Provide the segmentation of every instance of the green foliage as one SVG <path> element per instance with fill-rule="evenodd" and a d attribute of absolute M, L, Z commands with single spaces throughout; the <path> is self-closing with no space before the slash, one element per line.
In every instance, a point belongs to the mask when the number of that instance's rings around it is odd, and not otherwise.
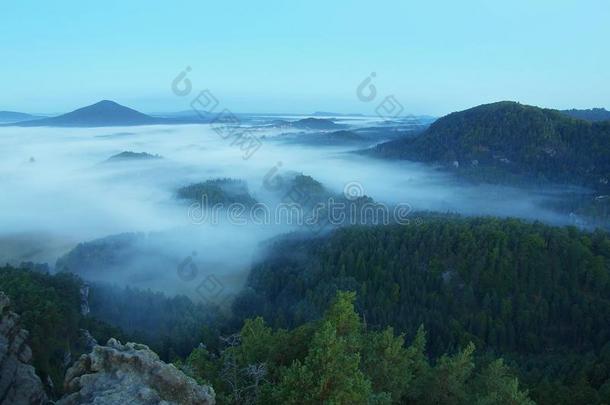
<path fill-rule="evenodd" d="M 391 327 L 379 332 L 372 331 L 368 333 L 368 338 L 364 340 L 362 351 L 362 368 L 365 374 L 370 378 L 374 392 L 383 392 L 388 394 L 392 401 L 397 401 L 406 394 L 413 378 L 413 374 L 415 369 L 415 362 L 413 356 L 409 350 L 404 347 L 404 335 L 395 336 L 393 329 Z"/>
<path fill-rule="evenodd" d="M 509 219 L 436 217 L 428 215 L 420 226 L 355 227 L 340 230 L 327 237 L 306 240 L 293 238 L 281 241 L 272 247 L 274 253 L 255 267 L 249 278 L 247 309 L 237 298 L 234 308 L 238 316 L 245 317 L 261 313 L 274 327 L 290 327 L 321 318 L 338 290 L 350 290 L 359 293 L 355 304 L 369 325 L 379 329 L 391 326 L 408 337 L 423 323 L 429 333 L 429 351 L 433 360 L 445 353 L 453 353 L 471 341 L 485 352 L 499 354 L 517 368 L 522 379 L 531 389 L 533 398 L 539 403 L 569 403 L 567 394 L 557 395 L 560 386 L 589 398 L 590 390 L 596 394 L 610 378 L 610 356 L 602 355 L 610 340 L 610 239 L 605 232 L 584 232 L 571 227 L 561 228 Z M 555 388 L 545 389 L 545 380 Z M 554 402 L 543 398 L 557 398 Z"/>
<path fill-rule="evenodd" d="M 396 336 L 391 327 L 382 331 L 368 330 L 354 309 L 355 295 L 350 292 L 338 291 L 323 318 L 290 330 L 274 330 L 266 325 L 262 318 L 246 320 L 240 334 L 226 340 L 228 346 L 214 355 L 201 348 L 194 351 L 183 366 L 201 381 L 213 381 L 220 403 L 307 404 L 381 404 L 400 403 L 423 404 L 461 404 L 476 400 L 483 404 L 515 398 L 523 402 L 505 402 L 529 405 L 527 393 L 519 390 L 518 384 L 501 361 L 477 373 L 473 357 L 474 345 L 470 344 L 463 350 L 454 355 L 443 355 L 437 365 L 431 364 L 425 352 L 426 334 L 421 326 L 411 345 L 405 348 L 404 335 Z M 297 346 L 294 350 L 285 350 Z"/>
<path fill-rule="evenodd" d="M 570 217 L 574 223 L 582 227 L 592 228 L 602 228 L 606 230 L 610 230 L 610 195 L 602 195 L 592 192 L 584 192 L 579 190 L 578 192 L 562 193 L 561 197 L 550 198 L 542 202 L 543 206 Z"/>
<path fill-rule="evenodd" d="M 33 365 L 43 381 L 50 377 L 55 388 L 50 394 L 54 397 L 61 395 L 65 371 L 86 349 L 80 329 L 88 330 L 97 341 L 103 344 L 111 337 L 126 341 L 134 341 L 148 345 L 167 361 L 191 354 L 191 363 L 199 368 L 197 374 L 209 378 L 219 373 L 215 368 L 204 373 L 205 367 L 215 364 L 203 362 L 209 353 L 204 347 L 191 353 L 202 341 L 211 342 L 217 339 L 219 332 L 215 327 L 219 321 L 217 309 L 201 304 L 195 304 L 183 295 L 169 298 L 159 293 L 94 284 L 90 286 L 89 301 L 91 316 L 81 316 L 81 288 L 84 284 L 78 276 L 67 272 L 52 274 L 36 270 L 36 266 L 31 266 L 33 270 L 19 269 L 8 267 L 0 268 L 0 290 L 6 293 L 11 300 L 12 310 L 19 314 L 24 328 L 29 331 L 29 343 L 33 353 Z M 126 328 L 127 336 L 117 326 Z"/>
<path fill-rule="evenodd" d="M 245 181 L 241 180 L 226 178 L 215 179 L 193 184 L 181 188 L 176 192 L 179 198 L 200 202 L 205 198 L 206 203 L 211 207 L 215 205 L 223 205 L 227 206 L 231 204 L 242 204 L 246 206 L 252 206 L 258 202 L 249 194 L 247 185 Z"/>
<path fill-rule="evenodd" d="M 325 314 L 324 319 L 334 327 L 337 335 L 351 342 L 352 349 L 356 350 L 359 346 L 358 337 L 362 329 L 362 325 L 359 317 L 354 310 L 354 303 L 357 295 L 353 292 L 338 291 L 334 300 Z"/>
<path fill-rule="evenodd" d="M 291 187 L 295 188 L 306 195 L 310 196 L 313 198 L 322 198 L 326 196 L 328 192 L 321 183 L 316 180 L 312 177 L 307 175 L 301 174 L 297 174 L 292 181 Z"/>
<path fill-rule="evenodd" d="M 580 110 L 576 109 L 566 110 L 560 111 L 564 114 L 573 118 L 575 118 L 593 122 L 604 121 L 610 121 L 610 111 L 608 111 L 603 108 L 594 108 L 592 109 Z"/>
<path fill-rule="evenodd" d="M 77 276 L 67 273 L 52 275 L 47 273 L 14 268 L 8 266 L 0 268 L 0 291 L 4 291 L 11 300 L 11 309 L 20 315 L 22 325 L 29 333 L 28 343 L 32 350 L 34 367 L 44 382 L 49 376 L 56 390 L 50 395 L 60 395 L 63 385 L 63 378 L 66 367 L 65 359 L 75 360 L 84 350 L 80 332 L 81 328 L 88 329 L 96 339 L 107 339 L 109 335 L 121 338 L 120 331 L 105 324 L 82 316 L 80 312 L 81 299 L 80 294 L 82 282 Z"/>
<path fill-rule="evenodd" d="M 260 363 L 265 361 L 273 356 L 271 349 L 277 345 L 276 341 L 282 338 L 280 335 L 274 334 L 271 328 L 266 325 L 261 317 L 246 320 L 240 334 L 241 340 L 241 344 L 238 350 L 238 355 L 239 361 L 248 364 Z"/>
<path fill-rule="evenodd" d="M 347 340 L 339 335 L 337 326 L 327 319 L 321 326 L 315 334 L 311 343 L 308 353 L 303 362 L 297 360 L 286 370 L 278 388 L 278 403 L 298 404 L 303 403 L 309 404 L 324 403 L 338 404 L 361 403 L 366 403 L 371 391 L 370 383 L 359 369 L 360 359 L 359 353 L 352 351 Z"/>
<path fill-rule="evenodd" d="M 184 358 L 196 347 L 202 342 L 214 340 L 218 335 L 217 326 L 222 318 L 217 308 L 200 302 L 195 303 L 185 296 L 169 297 L 162 293 L 128 287 L 122 288 L 104 284 L 92 284 L 89 299 L 89 304 L 92 316 L 101 321 L 117 326 L 129 334 L 130 340 L 146 344 L 160 356 L 164 361 L 170 361 L 180 357 Z"/>
<path fill-rule="evenodd" d="M 419 399 L 425 403 L 434 404 L 444 404 L 448 405 L 465 403 L 468 396 L 466 383 L 471 379 L 474 368 L 474 362 L 473 355 L 475 348 L 471 342 L 465 349 L 453 356 L 443 355 L 440 359 L 437 365 L 429 375 L 427 384 L 430 388 L 424 397 Z"/>
<path fill-rule="evenodd" d="M 471 339 L 480 346 L 508 352 L 541 353 L 549 348 L 583 351 L 600 349 L 610 338 L 610 240 L 604 232 L 588 233 L 571 228 L 559 228 L 513 220 L 445 218 L 427 217 L 420 226 L 357 227 L 339 230 L 330 236 L 311 240 L 288 239 L 273 245 L 274 254 L 255 267 L 249 279 L 250 293 L 256 296 L 249 308 L 242 308 L 238 298 L 235 308 L 239 315 L 261 314 L 276 326 L 293 326 L 320 317 L 338 289 L 358 291 L 358 305 L 369 325 L 394 326 L 400 331 L 415 330 L 423 323 L 431 333 L 430 347 L 434 355 L 453 350 Z"/>
<path fill-rule="evenodd" d="M 17 269 L 9 267 L 0 268 L 0 289 L 6 293 L 11 300 L 12 310 L 20 314 L 23 327 L 30 332 L 29 341 L 33 354 L 33 364 L 44 381 L 48 375 L 56 387 L 61 387 L 63 383 L 64 356 L 72 349 L 79 337 L 80 305 L 80 282 L 75 276 L 64 274 L 56 276 Z"/>
<path fill-rule="evenodd" d="M 504 363 L 501 358 L 490 363 L 481 373 L 476 382 L 479 392 L 473 402 L 475 405 L 534 405 L 534 402 L 523 392 L 519 390 L 519 383 L 517 378 L 513 376 L 509 369 Z"/>
<path fill-rule="evenodd" d="M 601 187 L 600 180 L 607 181 L 610 177 L 610 121 L 592 123 L 571 118 L 555 110 L 543 109 L 511 102 L 501 102 L 479 106 L 468 110 L 450 114 L 436 121 L 419 137 L 401 139 L 378 145 L 374 151 L 377 156 L 432 162 L 440 162 L 451 164 L 456 160 L 459 164 L 459 172 L 467 176 L 488 181 L 504 182 L 524 178 L 544 181 L 565 181 Z"/>
<path fill-rule="evenodd" d="M 200 347 L 191 352 L 191 353 L 186 359 L 184 363 L 178 361 L 177 364 L 183 367 L 187 373 L 195 377 L 200 384 L 212 384 L 212 386 L 218 386 L 219 382 L 218 377 L 220 370 L 218 364 L 207 349 Z"/>

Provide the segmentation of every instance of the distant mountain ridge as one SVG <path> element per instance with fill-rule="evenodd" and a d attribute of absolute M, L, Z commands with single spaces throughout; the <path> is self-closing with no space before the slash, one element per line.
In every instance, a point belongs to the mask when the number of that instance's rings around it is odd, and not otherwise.
<path fill-rule="evenodd" d="M 302 144 L 320 146 L 335 146 L 345 145 L 365 147 L 392 140 L 403 137 L 412 137 L 422 132 L 425 126 L 401 127 L 395 126 L 393 127 L 374 127 L 354 128 L 348 130 L 344 129 L 333 131 L 325 131 L 302 133 L 286 133 L 271 139 L 294 144 Z"/>
<path fill-rule="evenodd" d="M 304 118 L 294 121 L 289 121 L 281 119 L 273 121 L 270 126 L 274 127 L 287 128 L 299 129 L 308 130 L 338 130 L 346 127 L 340 124 L 335 123 L 333 120 L 325 118 Z"/>
<path fill-rule="evenodd" d="M 358 144 L 362 145 L 367 143 L 370 145 L 374 143 L 372 140 L 353 131 L 345 130 L 340 130 L 336 131 L 324 131 L 304 134 L 300 133 L 290 133 L 284 134 L 274 139 L 286 142 L 296 144 L 321 145 L 335 145 Z"/>
<path fill-rule="evenodd" d="M 546 109 L 505 101 L 476 107 L 463 111 L 453 113 L 439 119 L 420 135 L 414 138 L 396 140 L 379 145 L 371 151 L 377 156 L 428 162 L 437 162 L 454 168 L 461 172 L 475 173 L 479 175 L 496 176 L 513 175 L 552 181 L 566 181 L 606 187 L 610 178 L 610 122 L 589 122 L 569 117 L 556 110 Z"/>
<path fill-rule="evenodd" d="M 49 126 L 72 127 L 120 126 L 143 125 L 157 124 L 163 121 L 162 119 L 149 116 L 133 109 L 123 106 L 115 102 L 107 100 L 103 100 L 99 102 L 56 117 L 20 122 L 15 125 L 21 126 Z"/>
<path fill-rule="evenodd" d="M 322 111 L 317 111 L 313 113 L 314 118 L 315 117 L 362 117 L 365 115 L 358 113 L 338 113 Z"/>
<path fill-rule="evenodd" d="M 80 108 L 68 113 L 53 117 L 38 119 L 31 119 L 24 121 L 1 124 L 5 126 L 40 127 L 40 126 L 59 127 L 101 127 L 124 126 L 153 125 L 196 124 L 206 123 L 211 120 L 195 116 L 187 117 L 179 117 L 171 118 L 151 116 L 109 100 L 103 100 L 94 104 Z"/>
<path fill-rule="evenodd" d="M 106 162 L 128 161 L 137 160 L 158 160 L 163 158 L 159 155 L 154 155 L 144 152 L 139 153 L 130 151 L 125 151 L 118 154 L 112 156 L 105 161 Z"/>
<path fill-rule="evenodd" d="M 192 110 L 175 113 L 164 113 L 158 116 L 148 115 L 110 100 L 104 100 L 59 116 L 42 118 L 26 114 L 10 112 L 0 112 L 0 125 L 7 126 L 37 127 L 41 126 L 60 127 L 102 127 L 119 126 L 191 124 L 211 123 L 215 118 L 212 114 L 208 117 L 199 115 L 196 111 Z M 270 125 L 275 126 L 308 130 L 336 130 L 346 127 L 327 118 L 306 118 L 295 121 L 277 120 Z M 3 113 L 7 116 L 3 120 Z"/>
<path fill-rule="evenodd" d="M 606 121 L 610 120 L 610 111 L 603 108 L 594 108 L 592 109 L 580 110 L 576 109 L 564 110 L 561 111 L 562 113 L 571 117 L 588 121 L 593 122 Z"/>
<path fill-rule="evenodd" d="M 29 120 L 33 120 L 39 117 L 29 114 L 20 112 L 8 111 L 0 111 L 0 123 L 12 123 Z"/>

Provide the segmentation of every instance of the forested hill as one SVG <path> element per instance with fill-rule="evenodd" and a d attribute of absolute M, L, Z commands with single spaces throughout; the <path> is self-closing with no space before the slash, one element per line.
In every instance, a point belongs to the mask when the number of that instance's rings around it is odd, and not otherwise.
<path fill-rule="evenodd" d="M 610 393 L 610 239 L 605 232 L 587 233 L 571 228 L 559 228 L 513 220 L 444 218 L 425 218 L 423 225 L 346 228 L 320 239 L 286 239 L 271 248 L 270 257 L 254 268 L 248 282 L 249 289 L 235 302 L 234 311 L 244 317 L 261 314 L 275 326 L 297 325 L 320 316 L 338 289 L 357 291 L 356 306 L 370 327 L 394 326 L 397 331 L 409 333 L 422 324 L 429 333 L 429 347 L 433 355 L 454 351 L 471 340 L 479 348 L 514 360 L 527 378 L 541 403 L 597 403 L 593 392 L 591 400 L 570 402 L 570 396 L 579 391 L 574 385 L 583 383 L 583 390 Z M 565 394 L 565 398 L 558 400 L 553 392 Z M 548 385 L 540 385 L 542 376 Z"/>
<path fill-rule="evenodd" d="M 372 152 L 378 156 L 446 164 L 463 172 L 491 180 L 505 180 L 513 176 L 524 176 L 531 179 L 568 182 L 598 187 L 606 187 L 610 176 L 610 121 L 593 123 L 569 117 L 556 110 L 544 109 L 512 102 L 497 102 L 450 114 L 436 121 L 419 137 L 392 141 L 378 145 Z"/>

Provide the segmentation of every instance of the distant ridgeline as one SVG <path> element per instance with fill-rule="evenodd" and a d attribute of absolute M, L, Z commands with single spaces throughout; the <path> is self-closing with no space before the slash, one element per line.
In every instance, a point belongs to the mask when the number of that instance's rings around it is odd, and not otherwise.
<path fill-rule="evenodd" d="M 32 120 L 38 118 L 35 116 L 30 114 L 18 112 L 8 111 L 0 111 L 0 123 L 13 123 L 21 121 Z"/>
<path fill-rule="evenodd" d="M 109 100 L 103 100 L 94 104 L 74 110 L 68 113 L 57 116 L 44 118 L 32 116 L 21 115 L 15 116 L 16 113 L 12 113 L 4 120 L 3 115 L 7 116 L 7 112 L 0 112 L 0 123 L 7 122 L 7 124 L 0 124 L 1 125 L 10 125 L 28 127 L 39 127 L 43 126 L 54 127 L 98 127 L 121 126 L 156 125 L 165 124 L 163 125 L 193 123 L 199 123 L 203 122 L 201 118 L 186 117 L 180 118 L 168 118 L 151 116 Z"/>
<path fill-rule="evenodd" d="M 159 155 L 154 155 L 144 152 L 139 153 L 130 151 L 125 151 L 118 154 L 112 156 L 105 161 L 106 162 L 130 161 L 141 160 L 158 160 L 163 158 Z"/>
<path fill-rule="evenodd" d="M 580 110 L 576 109 L 566 110 L 562 110 L 561 112 L 566 115 L 570 116 L 574 118 L 585 120 L 593 122 L 606 121 L 610 121 L 610 112 L 603 108 L 592 108 L 594 109 Z"/>
<path fill-rule="evenodd" d="M 497 102 L 450 114 L 437 120 L 420 136 L 396 140 L 381 144 L 371 150 L 372 154 L 382 157 L 412 160 L 443 164 L 470 178 L 493 182 L 538 181 L 565 182 L 592 187 L 598 190 L 607 190 L 610 179 L 610 121 L 593 122 L 572 118 L 559 111 L 524 105 L 513 102 Z"/>
<path fill-rule="evenodd" d="M 132 109 L 108 100 L 104 100 L 92 105 L 55 117 L 24 121 L 14 124 L 20 126 L 49 126 L 74 127 L 105 126 L 138 125 L 148 125 L 162 123 L 161 119 L 149 116 Z"/>
<path fill-rule="evenodd" d="M 580 390 L 572 386 L 579 384 L 595 397 L 598 391 L 610 395 L 610 239 L 606 232 L 585 233 L 572 228 L 560 228 L 515 220 L 451 218 L 426 216 L 422 225 L 348 228 L 339 230 L 329 237 L 310 239 L 297 237 L 285 238 L 270 246 L 268 257 L 254 267 L 243 294 L 234 302 L 234 311 L 241 319 L 260 314 L 272 325 L 278 327 L 294 326 L 320 317 L 337 290 L 351 290 L 357 293 L 356 307 L 371 328 L 381 328 L 392 324 L 398 332 L 413 333 L 422 323 L 429 333 L 428 346 L 434 356 L 453 351 L 471 341 L 481 350 L 500 355 L 516 364 L 539 399 L 546 398 L 542 403 L 599 403 L 594 400 L 570 402 L 571 395 Z"/>
<path fill-rule="evenodd" d="M 319 118 L 306 118 L 294 121 L 289 121 L 281 119 L 273 121 L 270 126 L 274 127 L 289 128 L 305 130 L 335 130 L 340 129 L 344 127 L 344 125 L 338 124 L 331 119 Z"/>

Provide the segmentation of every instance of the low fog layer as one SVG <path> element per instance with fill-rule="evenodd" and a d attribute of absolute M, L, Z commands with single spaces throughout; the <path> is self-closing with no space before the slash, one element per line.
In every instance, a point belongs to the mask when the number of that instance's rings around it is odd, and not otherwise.
<path fill-rule="evenodd" d="M 262 147 L 246 161 L 243 151 L 218 135 L 210 125 L 177 125 L 118 128 L 0 128 L 0 182 L 2 189 L 0 204 L 0 261 L 15 264 L 25 261 L 46 262 L 54 266 L 57 259 L 71 250 L 79 243 L 124 233 L 150 234 L 139 263 L 127 262 L 118 268 L 84 274 L 89 278 L 196 296 L 197 281 L 186 280 L 177 273 L 177 266 L 192 260 L 199 270 L 199 278 L 212 275 L 227 293 L 239 288 L 262 241 L 294 229 L 286 224 L 268 225 L 195 224 L 189 216 L 189 203 L 176 198 L 176 189 L 191 184 L 224 177 L 246 180 L 252 197 L 265 203 L 270 197 L 262 182 L 271 173 L 299 172 L 313 177 L 334 193 L 341 193 L 349 183 L 377 201 L 390 204 L 407 203 L 414 209 L 480 215 L 514 216 L 560 224 L 570 223 L 570 218 L 541 208 L 541 199 L 561 195 L 560 190 L 521 190 L 506 187 L 466 185 L 431 167 L 403 161 L 386 161 L 352 153 L 354 146 L 316 146 L 281 142 L 276 138 L 283 130 L 257 125 L 256 134 L 262 138 Z M 126 151 L 159 155 L 161 159 L 107 159 Z M 358 121 L 345 121 L 353 126 Z"/>

